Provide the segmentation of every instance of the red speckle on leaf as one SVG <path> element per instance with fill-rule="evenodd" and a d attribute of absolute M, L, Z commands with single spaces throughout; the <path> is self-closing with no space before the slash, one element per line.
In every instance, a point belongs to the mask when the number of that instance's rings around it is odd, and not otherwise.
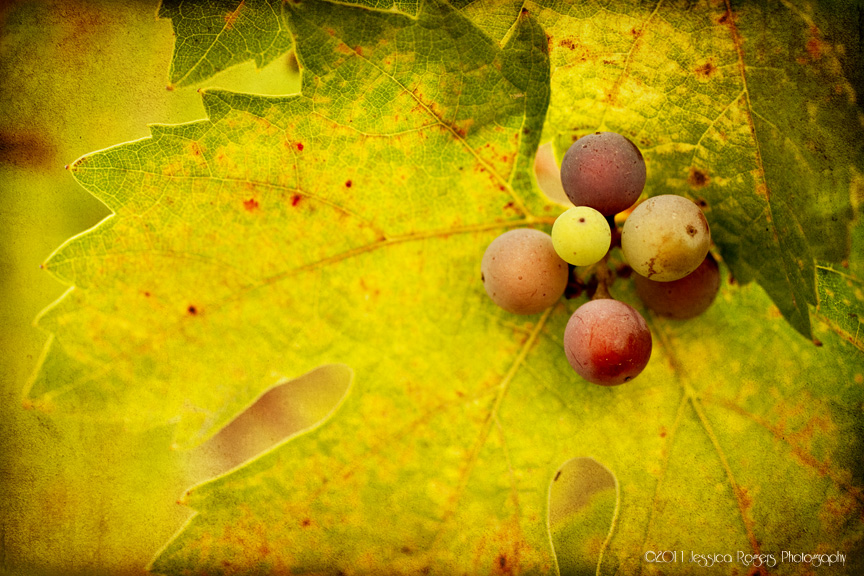
<path fill-rule="evenodd" d="M 297 150 L 299 151 L 303 151 L 304 147 L 304 145 L 303 144 L 298 142 L 296 145 Z"/>
<path fill-rule="evenodd" d="M 356 46 L 354 49 L 354 51 L 358 54 L 356 55 L 362 56 L 363 54 L 363 50 L 361 46 Z"/>
<path fill-rule="evenodd" d="M 166 90 L 169 91 L 174 91 L 174 86 L 170 84 L 169 84 L 167 85 L 166 86 Z"/>
<path fill-rule="evenodd" d="M 291 202 L 292 206 L 296 207 L 299 203 L 301 199 L 301 197 L 299 194 L 295 194 L 292 198 Z"/>
<path fill-rule="evenodd" d="M 244 207 L 247 211 L 251 212 L 256 210 L 259 206 L 259 203 L 254 198 L 250 198 L 249 200 L 244 201 Z"/>
<path fill-rule="evenodd" d="M 148 291 L 146 291 L 142 294 L 146 297 L 149 298 L 151 295 L 152 294 Z"/>
<path fill-rule="evenodd" d="M 201 146 L 197 141 L 193 141 L 190 146 L 191 148 L 192 154 L 196 156 L 200 156 L 201 155 L 203 150 Z"/>
<path fill-rule="evenodd" d="M 301 526 L 306 527 L 308 527 L 310 524 L 311 526 L 311 519 L 308 518 L 304 518 L 301 522 Z"/>
<path fill-rule="evenodd" d="M 352 187 L 352 182 L 351 180 L 347 180 L 345 183 L 345 187 L 350 188 Z"/>
<path fill-rule="evenodd" d="M 667 434 L 665 427 L 661 426 L 660 430 L 660 434 L 659 434 L 661 438 L 665 438 Z"/>
<path fill-rule="evenodd" d="M 806 48 L 811 60 L 815 61 L 820 59 L 822 55 L 822 43 L 818 37 L 819 33 L 817 28 L 815 26 L 811 26 L 809 33 L 809 38 L 806 44 Z"/>

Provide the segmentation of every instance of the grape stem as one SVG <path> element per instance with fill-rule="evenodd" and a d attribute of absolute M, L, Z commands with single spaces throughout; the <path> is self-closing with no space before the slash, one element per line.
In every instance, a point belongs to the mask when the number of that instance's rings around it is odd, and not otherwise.
<path fill-rule="evenodd" d="M 614 276 L 610 271 L 607 262 L 609 253 L 607 253 L 596 266 L 596 276 L 598 284 L 592 300 L 603 299 L 611 299 L 612 297 L 609 292 L 608 288 L 614 280 Z"/>

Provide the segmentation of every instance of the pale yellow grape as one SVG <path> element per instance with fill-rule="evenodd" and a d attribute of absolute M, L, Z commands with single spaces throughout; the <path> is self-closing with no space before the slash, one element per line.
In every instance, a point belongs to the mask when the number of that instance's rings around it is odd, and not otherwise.
<path fill-rule="evenodd" d="M 607 253 L 611 244 L 611 232 L 609 224 L 606 219 L 599 211 L 587 206 L 579 206 L 569 209 L 561 214 L 554 223 L 551 236 L 555 250 L 560 257 L 567 262 L 576 266 L 589 266 L 601 260 Z"/>
<path fill-rule="evenodd" d="M 629 264 L 635 272 L 648 279 L 661 282 L 678 280 L 693 272 L 705 259 L 711 243 L 710 230 L 706 219 L 699 207 L 689 199 L 675 195 L 659 195 L 651 198 L 636 207 L 626 220 L 622 232 L 622 250 Z"/>

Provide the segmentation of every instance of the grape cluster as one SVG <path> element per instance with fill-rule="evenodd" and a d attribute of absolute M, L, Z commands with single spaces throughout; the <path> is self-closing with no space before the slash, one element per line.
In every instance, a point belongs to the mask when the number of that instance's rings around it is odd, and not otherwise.
<path fill-rule="evenodd" d="M 652 336 L 644 317 L 634 307 L 611 298 L 607 289 L 612 277 L 605 259 L 613 246 L 619 245 L 632 271 L 636 292 L 647 308 L 662 316 L 680 320 L 696 317 L 711 305 L 719 289 L 719 267 L 709 251 L 711 240 L 709 225 L 700 208 L 689 199 L 671 194 L 654 196 L 633 208 L 643 191 L 647 175 L 645 162 L 639 149 L 627 138 L 614 132 L 597 132 L 577 140 L 563 156 L 561 178 L 564 191 L 575 206 L 557 217 L 550 235 L 534 229 L 522 228 L 505 232 L 491 243 L 483 256 L 481 277 L 488 295 L 503 309 L 514 314 L 535 314 L 555 304 L 565 292 L 574 266 L 587 267 L 586 272 L 594 271 L 597 284 L 593 299 L 577 309 L 566 324 L 563 341 L 567 360 L 575 371 L 587 381 L 607 387 L 628 382 L 640 374 L 650 360 Z M 614 216 L 632 208 L 619 234 Z"/>

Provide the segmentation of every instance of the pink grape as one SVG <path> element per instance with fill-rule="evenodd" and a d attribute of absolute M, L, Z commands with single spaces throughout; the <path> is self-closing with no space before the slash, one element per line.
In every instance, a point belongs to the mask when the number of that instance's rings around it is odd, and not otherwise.
<path fill-rule="evenodd" d="M 604 386 L 613 386 L 628 382 L 640 374 L 649 361 L 652 348 L 652 338 L 646 322 L 639 312 L 627 304 L 611 299 L 598 299 L 585 303 L 573 313 L 565 329 L 563 342 L 567 359 L 575 371 L 587 381 Z"/>
<path fill-rule="evenodd" d="M 486 249 L 481 264 L 481 279 L 488 295 L 498 306 L 511 313 L 527 315 L 538 313 L 555 304 L 563 294 L 568 282 L 569 270 L 567 263 L 562 260 L 555 251 L 551 237 L 547 234 L 536 229 L 522 228 L 509 231 L 497 237 Z"/>

